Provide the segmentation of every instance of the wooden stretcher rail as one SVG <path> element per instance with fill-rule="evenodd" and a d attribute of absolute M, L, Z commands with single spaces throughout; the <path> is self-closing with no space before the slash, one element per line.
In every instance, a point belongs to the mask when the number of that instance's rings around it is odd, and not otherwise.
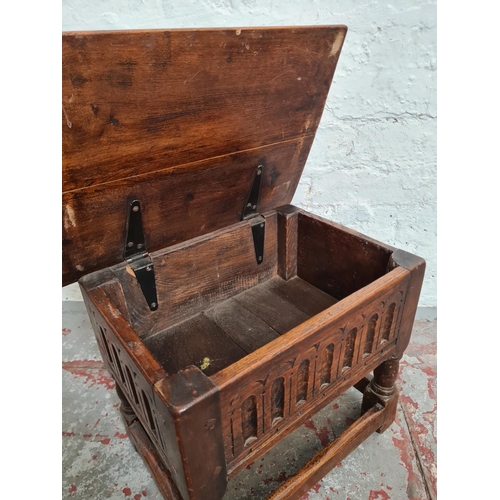
<path fill-rule="evenodd" d="M 268 500 L 293 500 L 298 498 L 305 493 L 318 481 L 382 425 L 386 417 L 384 408 L 380 405 L 376 404 L 356 421 L 336 439 L 326 447 L 315 455 L 293 476 L 268 497 Z"/>

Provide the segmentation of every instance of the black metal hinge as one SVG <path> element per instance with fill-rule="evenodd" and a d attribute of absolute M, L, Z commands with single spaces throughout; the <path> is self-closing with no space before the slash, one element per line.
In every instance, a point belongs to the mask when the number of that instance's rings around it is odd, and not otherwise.
<path fill-rule="evenodd" d="M 258 206 L 260 198 L 263 173 L 263 165 L 259 165 L 256 170 L 253 183 L 248 197 L 245 204 L 242 215 L 242 220 L 251 220 L 251 227 L 257 264 L 261 264 L 263 262 L 264 252 L 265 230 L 265 219 L 261 217 L 258 210 Z"/>
<path fill-rule="evenodd" d="M 139 200 L 134 200 L 128 203 L 128 211 L 126 237 L 124 252 L 124 258 L 131 268 L 134 273 L 149 307 L 152 312 L 158 309 L 158 305 L 154 267 L 152 260 L 145 247 L 145 241 L 140 204 Z"/>

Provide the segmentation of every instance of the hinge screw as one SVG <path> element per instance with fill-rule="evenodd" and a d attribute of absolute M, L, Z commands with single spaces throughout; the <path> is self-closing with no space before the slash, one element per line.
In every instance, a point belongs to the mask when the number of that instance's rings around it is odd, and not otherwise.
<path fill-rule="evenodd" d="M 129 248 L 133 247 L 134 245 L 134 243 L 132 242 L 128 242 L 127 245 Z"/>
<path fill-rule="evenodd" d="M 132 210 L 135 212 L 138 212 L 139 210 L 139 206 L 135 205 Z"/>

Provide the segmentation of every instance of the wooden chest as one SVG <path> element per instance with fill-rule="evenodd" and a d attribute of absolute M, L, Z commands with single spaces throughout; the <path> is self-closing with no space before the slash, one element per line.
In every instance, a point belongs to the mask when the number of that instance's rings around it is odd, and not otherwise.
<path fill-rule="evenodd" d="M 115 380 L 129 436 L 146 461 L 166 499 L 216 500 L 223 497 L 228 479 L 256 459 L 352 385 L 364 393 L 360 418 L 273 494 L 272 499 L 296 499 L 372 433 L 384 431 L 394 419 L 398 395 L 395 386 L 399 360 L 409 342 L 425 268 L 424 260 L 290 205 L 322 114 L 347 29 L 343 26 L 310 27 L 65 33 L 63 40 L 63 285 L 78 280 L 105 364 Z"/>

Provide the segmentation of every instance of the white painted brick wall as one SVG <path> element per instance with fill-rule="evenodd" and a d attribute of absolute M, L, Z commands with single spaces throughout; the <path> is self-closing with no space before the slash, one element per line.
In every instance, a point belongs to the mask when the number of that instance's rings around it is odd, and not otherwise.
<path fill-rule="evenodd" d="M 63 30 L 81 30 L 190 27 L 334 24 L 346 24 L 349 29 L 319 129 L 294 200 L 295 204 L 390 244 L 417 254 L 427 259 L 427 271 L 419 306 L 436 306 L 436 1 L 400 0 L 392 4 L 378 1 L 350 0 L 115 0 L 63 0 Z"/>

